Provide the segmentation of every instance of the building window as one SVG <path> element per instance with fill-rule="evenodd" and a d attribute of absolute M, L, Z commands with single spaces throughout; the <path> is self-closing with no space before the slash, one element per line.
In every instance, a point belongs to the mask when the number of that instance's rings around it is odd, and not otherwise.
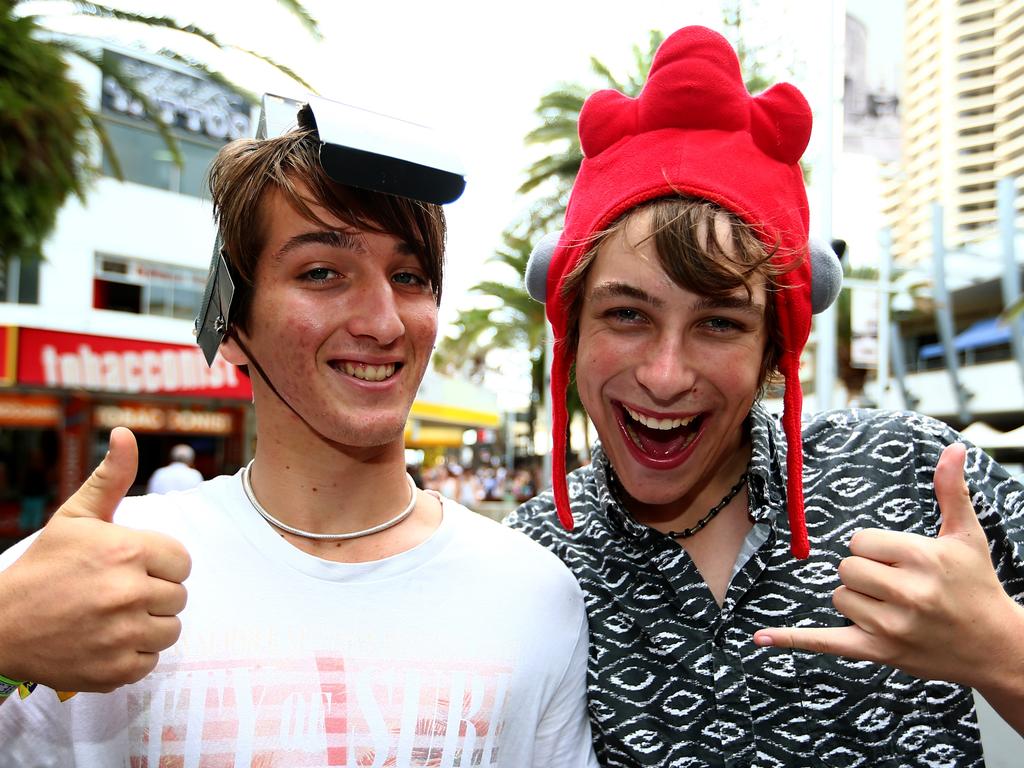
<path fill-rule="evenodd" d="M 172 154 L 157 131 L 142 124 L 129 124 L 104 117 L 104 125 L 121 167 L 124 180 L 148 186 L 198 197 L 206 196 L 205 181 L 207 170 L 221 145 L 204 143 L 175 135 L 184 164 L 180 168 L 175 164 Z M 116 177 L 110 155 L 104 150 L 102 168 L 104 175 Z"/>
<path fill-rule="evenodd" d="M 177 318 L 191 320 L 198 314 L 207 273 L 202 270 L 101 254 L 96 255 L 93 306 L 98 309 Z"/>
<path fill-rule="evenodd" d="M 0 262 L 0 302 L 23 304 L 38 304 L 39 298 L 39 278 L 40 264 L 38 260 L 32 261 L 25 261 L 15 258 Z"/>
<path fill-rule="evenodd" d="M 102 120 L 125 180 L 157 188 L 194 196 L 204 196 L 206 173 L 217 151 L 228 141 L 250 135 L 250 107 L 241 95 L 217 83 L 107 50 L 103 57 L 131 77 L 140 91 L 146 94 L 155 114 L 150 118 L 142 104 L 110 77 L 103 78 L 101 104 Z M 162 122 L 177 140 L 183 163 L 181 167 L 177 166 L 154 121 Z M 102 170 L 107 176 L 116 176 L 111 158 L 104 148 Z"/>

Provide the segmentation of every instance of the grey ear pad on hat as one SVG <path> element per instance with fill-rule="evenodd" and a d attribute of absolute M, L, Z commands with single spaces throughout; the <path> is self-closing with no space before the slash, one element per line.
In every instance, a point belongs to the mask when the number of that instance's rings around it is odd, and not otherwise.
<path fill-rule="evenodd" d="M 812 237 L 809 241 L 809 249 L 812 281 L 811 290 L 812 313 L 816 314 L 822 312 L 834 303 L 841 289 L 843 276 L 840 260 L 830 245 Z M 546 302 L 547 282 L 548 269 L 562 233 L 557 231 L 544 235 L 535 245 L 529 258 L 525 274 L 526 289 L 532 298 L 542 303 Z"/>
<path fill-rule="evenodd" d="M 840 260 L 830 244 L 812 237 L 808 240 L 811 272 L 811 306 L 813 315 L 823 312 L 832 305 L 838 296 L 842 287 L 843 272 Z"/>
<path fill-rule="evenodd" d="M 535 300 L 542 303 L 546 303 L 547 277 L 550 264 L 562 234 L 561 230 L 545 234 L 535 245 L 530 255 L 526 269 L 524 279 L 526 288 L 530 296 Z"/>

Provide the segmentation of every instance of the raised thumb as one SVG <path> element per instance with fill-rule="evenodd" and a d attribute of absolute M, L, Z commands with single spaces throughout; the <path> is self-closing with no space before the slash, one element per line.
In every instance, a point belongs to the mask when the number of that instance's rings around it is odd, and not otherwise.
<path fill-rule="evenodd" d="M 964 477 L 964 470 L 966 447 L 961 443 L 955 443 L 946 447 L 940 456 L 934 475 L 934 487 L 941 514 L 941 525 L 938 533 L 939 537 L 970 532 L 980 529 L 976 513 L 971 503 L 968 489 Z"/>
<path fill-rule="evenodd" d="M 134 434 L 128 428 L 116 427 L 111 431 L 108 454 L 80 488 L 56 511 L 55 516 L 74 517 L 89 517 L 110 522 L 116 509 L 135 480 L 138 466 L 138 449 Z"/>

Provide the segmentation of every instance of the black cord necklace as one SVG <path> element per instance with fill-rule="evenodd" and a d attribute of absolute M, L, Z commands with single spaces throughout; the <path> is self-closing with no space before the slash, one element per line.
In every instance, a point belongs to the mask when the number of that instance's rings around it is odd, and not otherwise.
<path fill-rule="evenodd" d="M 681 531 L 670 531 L 666 533 L 667 536 L 675 539 L 682 538 L 688 538 L 694 535 L 704 528 L 707 524 L 733 500 L 747 482 L 748 472 L 745 471 L 734 486 L 727 493 L 722 500 L 694 525 Z"/>

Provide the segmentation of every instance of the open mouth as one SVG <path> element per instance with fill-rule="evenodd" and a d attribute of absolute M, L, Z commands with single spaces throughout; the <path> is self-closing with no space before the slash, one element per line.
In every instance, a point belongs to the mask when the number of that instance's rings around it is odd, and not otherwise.
<path fill-rule="evenodd" d="M 402 367 L 402 363 L 391 363 L 376 365 L 350 361 L 334 361 L 329 364 L 333 369 L 360 380 L 371 382 L 380 382 L 392 378 Z"/>
<path fill-rule="evenodd" d="M 699 435 L 703 421 L 703 414 L 696 414 L 688 417 L 660 418 L 639 412 L 619 402 L 621 424 L 632 445 L 643 455 L 657 461 L 666 461 L 681 456 Z"/>

